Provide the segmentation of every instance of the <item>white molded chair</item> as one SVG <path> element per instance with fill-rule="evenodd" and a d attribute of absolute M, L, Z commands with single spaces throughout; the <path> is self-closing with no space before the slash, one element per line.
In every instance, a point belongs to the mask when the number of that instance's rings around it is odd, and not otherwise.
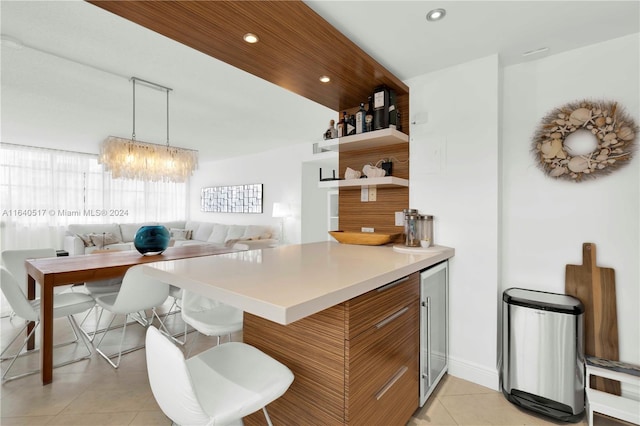
<path fill-rule="evenodd" d="M 37 329 L 40 322 L 40 299 L 28 300 L 14 276 L 4 267 L 0 267 L 0 286 L 3 293 L 16 315 L 26 321 L 25 325 L 11 342 L 7 346 L 0 355 L 3 360 L 12 359 L 2 376 L 2 380 L 7 381 L 35 373 L 40 370 L 36 370 L 10 377 L 6 377 L 9 371 L 19 356 L 36 352 L 21 354 L 28 340 Z M 89 295 L 77 293 L 54 294 L 53 313 L 54 319 L 67 316 L 75 336 L 74 344 L 79 338 L 79 328 L 72 315 L 86 311 L 94 306 L 94 299 Z M 25 339 L 21 347 L 13 357 L 3 358 L 4 353 L 23 332 L 30 321 L 35 322 L 35 326 Z M 83 339 L 85 345 L 88 352 L 86 356 L 56 365 L 57 367 L 91 357 L 91 350 L 87 342 Z"/>
<path fill-rule="evenodd" d="M 27 274 L 25 264 L 25 260 L 30 259 L 56 257 L 56 250 L 53 248 L 40 248 L 38 249 L 28 249 L 6 250 L 2 251 L 1 256 L 2 265 L 10 272 L 19 285 L 23 293 L 27 295 Z M 36 296 L 39 296 L 39 286 L 36 286 Z"/>
<path fill-rule="evenodd" d="M 269 425 L 272 424 L 265 406 L 283 395 L 294 380 L 294 375 L 287 367 L 254 347 L 240 342 L 231 342 L 214 347 L 191 358 L 185 360 L 182 351 L 154 327 L 148 327 L 146 339 L 146 353 L 148 374 L 152 392 L 162 411 L 175 423 L 181 425 L 242 425 L 242 418 L 262 408 Z"/>
<path fill-rule="evenodd" d="M 95 299 L 95 298 L 109 294 L 115 294 L 120 290 L 122 283 L 122 277 L 118 277 L 118 278 L 89 282 L 84 283 L 83 290 Z M 86 314 L 80 323 L 81 330 L 89 340 L 92 342 L 95 336 L 99 332 L 97 329 L 90 333 L 83 328 L 82 327 L 92 312 L 96 311 L 101 307 L 96 303 L 93 309 Z M 97 322 L 96 326 L 100 325 Z M 100 331 L 106 331 L 105 329 Z"/>
<path fill-rule="evenodd" d="M 182 297 L 182 307 L 181 314 L 185 325 L 189 325 L 202 334 L 209 336 L 217 336 L 217 343 L 219 346 L 221 336 L 227 335 L 230 342 L 231 340 L 231 334 L 243 330 L 243 311 L 229 305 L 204 297 L 183 288 Z M 196 336 L 191 344 L 192 349 L 199 335 L 200 334 L 196 334 Z"/>
<path fill-rule="evenodd" d="M 163 304 L 169 295 L 169 285 L 145 274 L 143 270 L 144 265 L 137 265 L 128 269 L 123 279 L 120 291 L 116 293 L 111 293 L 96 297 L 96 302 L 102 309 L 96 325 L 96 331 L 102 315 L 105 310 L 111 312 L 114 316 L 96 346 L 96 351 L 111 364 L 114 368 L 118 368 L 123 352 L 122 348 L 126 332 L 129 316 L 148 309 L 152 309 L 152 315 L 150 321 L 140 322 L 144 326 L 150 325 L 155 317 L 161 322 L 155 308 Z M 112 328 L 113 323 L 117 315 L 124 315 L 125 319 L 120 340 L 119 352 L 109 355 L 105 354 L 100 348 L 105 337 Z M 110 359 L 117 356 L 117 360 L 115 363 Z"/>

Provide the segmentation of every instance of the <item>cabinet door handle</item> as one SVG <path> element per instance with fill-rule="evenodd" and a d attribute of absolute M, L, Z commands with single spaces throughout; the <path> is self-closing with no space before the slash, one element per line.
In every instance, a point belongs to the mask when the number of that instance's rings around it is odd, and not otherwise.
<path fill-rule="evenodd" d="M 407 276 L 406 276 L 383 286 L 377 289 L 377 292 L 382 292 L 390 289 L 406 281 L 411 277 Z"/>
<path fill-rule="evenodd" d="M 405 307 L 391 315 L 378 323 L 374 326 L 378 329 L 382 328 L 383 327 L 396 319 L 405 313 L 409 310 L 409 307 Z"/>
<path fill-rule="evenodd" d="M 389 389 L 408 371 L 408 367 L 406 366 L 402 366 L 382 388 L 376 395 L 376 400 L 380 400 Z"/>
<path fill-rule="evenodd" d="M 431 296 L 428 296 L 426 301 L 427 305 L 427 360 L 426 358 L 428 381 L 429 388 L 432 384 L 433 378 L 431 374 L 431 356 L 432 346 L 431 342 L 432 328 L 432 321 Z"/>

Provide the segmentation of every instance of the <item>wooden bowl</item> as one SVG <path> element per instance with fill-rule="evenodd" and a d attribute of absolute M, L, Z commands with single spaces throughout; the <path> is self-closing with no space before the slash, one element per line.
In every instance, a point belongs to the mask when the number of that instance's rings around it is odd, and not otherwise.
<path fill-rule="evenodd" d="M 378 233 L 356 232 L 333 231 L 329 231 L 329 234 L 333 237 L 340 243 L 344 244 L 367 245 L 383 245 L 391 242 L 400 235 L 399 233 L 395 234 L 384 234 Z"/>

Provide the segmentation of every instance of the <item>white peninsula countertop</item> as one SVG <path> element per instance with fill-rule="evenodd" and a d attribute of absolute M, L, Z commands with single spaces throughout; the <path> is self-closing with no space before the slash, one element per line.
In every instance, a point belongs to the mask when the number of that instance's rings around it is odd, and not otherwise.
<path fill-rule="evenodd" d="M 179 260 L 150 263 L 144 266 L 146 273 L 168 283 L 236 307 L 254 315 L 285 325 L 326 309 L 454 256 L 454 248 L 437 246 L 414 253 L 395 252 L 391 246 L 368 246 L 341 244 L 334 242 L 319 242 L 299 245 L 292 245 Z"/>

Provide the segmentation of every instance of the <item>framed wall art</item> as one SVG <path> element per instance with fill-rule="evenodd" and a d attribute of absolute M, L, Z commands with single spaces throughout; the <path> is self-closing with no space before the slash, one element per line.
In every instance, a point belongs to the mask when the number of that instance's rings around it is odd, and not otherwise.
<path fill-rule="evenodd" d="M 263 190 L 263 184 L 244 184 L 246 185 L 220 186 L 202 188 L 201 193 L 201 211 L 207 212 L 228 213 L 263 213 L 263 200 L 262 196 Z"/>

